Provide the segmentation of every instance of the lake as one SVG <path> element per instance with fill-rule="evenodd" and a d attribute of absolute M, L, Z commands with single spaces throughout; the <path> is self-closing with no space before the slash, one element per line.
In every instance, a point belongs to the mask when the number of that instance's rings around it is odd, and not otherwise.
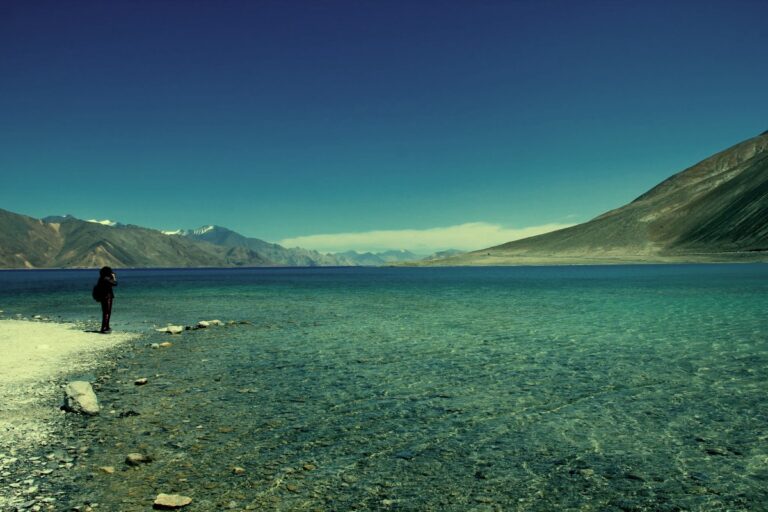
<path fill-rule="evenodd" d="M 662 265 L 468 268 L 323 268 L 119 270 L 112 329 L 145 333 L 141 341 L 117 354 L 119 360 L 91 377 L 108 412 L 95 419 L 70 418 L 70 442 L 84 446 L 71 472 L 57 478 L 71 505 L 97 502 L 101 510 L 146 511 L 158 492 L 186 494 L 195 500 L 186 510 L 707 510 L 767 510 L 768 496 L 768 264 L 747 265 Z M 96 270 L 0 271 L 0 305 L 5 317 L 39 315 L 98 326 L 101 310 L 89 296 Z M 186 331 L 178 336 L 156 333 L 154 327 L 220 318 L 226 325 Z M 154 461 L 134 469 L 123 464 L 126 453 L 147 452 Z M 148 344 L 172 341 L 172 347 L 153 349 Z M 114 475 L 97 470 L 104 465 L 118 468 Z M 139 377 L 148 377 L 148 385 L 133 385 Z"/>

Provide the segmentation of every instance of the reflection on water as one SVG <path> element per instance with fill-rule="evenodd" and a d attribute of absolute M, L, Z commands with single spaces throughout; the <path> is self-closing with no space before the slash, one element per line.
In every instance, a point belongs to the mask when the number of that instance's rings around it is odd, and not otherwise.
<path fill-rule="evenodd" d="M 195 499 L 187 510 L 758 510 L 768 504 L 768 410 L 767 267 L 723 266 L 681 266 L 470 269 L 344 269 L 124 272 L 115 307 L 115 324 L 150 333 L 150 325 L 215 318 L 248 322 L 170 335 L 151 334 L 121 359 L 116 370 L 106 373 L 98 393 L 112 413 L 90 420 L 71 418 L 79 440 L 90 448 L 61 484 L 69 486 L 71 505 L 97 501 L 101 510 L 147 511 L 158 492 L 185 494 Z M 22 294 L 28 284 L 1 274 L 9 291 L 0 294 L 5 309 L 32 314 L 59 300 L 57 312 L 67 318 L 97 317 L 92 304 L 61 300 L 74 292 L 72 274 L 48 275 L 49 288 Z M 148 452 L 154 462 L 133 468 L 122 463 L 127 452 Z M 169 340 L 174 346 L 154 350 L 145 344 Z M 114 475 L 97 470 L 102 466 L 115 466 Z M 133 384 L 140 376 L 150 379 L 144 387 Z"/>

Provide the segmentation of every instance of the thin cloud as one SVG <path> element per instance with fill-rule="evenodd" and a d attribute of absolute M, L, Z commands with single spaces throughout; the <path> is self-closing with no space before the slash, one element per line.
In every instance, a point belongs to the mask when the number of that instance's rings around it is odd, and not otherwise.
<path fill-rule="evenodd" d="M 537 235 L 571 226 L 572 224 L 553 223 L 521 228 L 510 228 L 495 224 L 480 222 L 474 222 L 458 225 L 425 229 L 384 230 L 344 233 L 310 235 L 284 239 L 278 242 L 285 247 L 301 247 L 324 252 L 342 252 L 350 250 L 377 252 L 392 249 L 406 249 L 418 254 L 430 254 L 437 251 L 455 249 L 470 251 L 477 250 L 515 240 Z"/>

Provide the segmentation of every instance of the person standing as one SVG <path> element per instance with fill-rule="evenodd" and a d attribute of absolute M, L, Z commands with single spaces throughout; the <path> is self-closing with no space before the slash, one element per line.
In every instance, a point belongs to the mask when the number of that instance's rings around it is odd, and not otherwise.
<path fill-rule="evenodd" d="M 94 298 L 101 303 L 102 315 L 102 321 L 100 333 L 106 334 L 111 332 L 110 321 L 112 307 L 114 296 L 113 287 L 117 286 L 117 277 L 110 266 L 105 266 L 100 269 L 100 274 L 99 279 L 93 291 Z"/>

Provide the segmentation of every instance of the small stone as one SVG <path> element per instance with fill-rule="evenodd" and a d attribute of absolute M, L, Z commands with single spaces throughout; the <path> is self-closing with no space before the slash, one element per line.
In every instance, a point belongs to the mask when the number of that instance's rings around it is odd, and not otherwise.
<path fill-rule="evenodd" d="M 101 466 L 103 467 L 99 467 L 99 470 L 104 473 L 107 474 L 114 474 L 115 472 L 115 468 L 112 466 Z"/>
<path fill-rule="evenodd" d="M 160 348 L 160 344 L 156 343 L 153 343 L 149 346 L 153 349 L 158 349 Z"/>
<path fill-rule="evenodd" d="M 233 473 L 236 474 L 243 474 L 246 472 L 245 468 L 236 466 L 234 467 L 233 468 Z"/>
<path fill-rule="evenodd" d="M 163 348 L 171 347 L 174 344 L 171 342 L 163 342 L 158 345 Z"/>
<path fill-rule="evenodd" d="M 210 326 L 211 325 L 209 321 L 199 321 L 196 327 L 199 328 L 206 328 Z"/>
<path fill-rule="evenodd" d="M 209 325 L 216 326 L 220 326 L 224 325 L 222 321 L 217 319 L 215 319 L 209 321 Z"/>
<path fill-rule="evenodd" d="M 317 466 L 311 463 L 307 463 L 302 466 L 304 470 L 309 471 L 311 471 L 317 469 Z"/>
<path fill-rule="evenodd" d="M 138 466 L 142 464 L 148 463 L 152 461 L 152 458 L 147 455 L 140 453 L 130 453 L 126 456 L 125 463 L 131 466 Z"/>
<path fill-rule="evenodd" d="M 168 326 L 164 328 L 154 329 L 158 332 L 162 332 L 172 334 L 178 334 L 182 333 L 185 329 L 184 326 L 174 325 L 168 325 Z"/>
<path fill-rule="evenodd" d="M 299 492 L 299 488 L 297 485 L 293 484 L 287 484 L 286 486 L 286 490 L 293 493 L 297 493 Z"/>
<path fill-rule="evenodd" d="M 145 385 L 148 383 L 148 379 L 146 378 L 140 378 L 136 380 L 135 379 L 134 383 L 136 386 L 140 386 Z"/>
<path fill-rule="evenodd" d="M 153 508 L 157 509 L 170 510 L 184 507 L 188 505 L 192 502 L 192 498 L 180 495 L 172 495 L 160 493 L 156 498 L 153 504 Z"/>
<path fill-rule="evenodd" d="M 394 456 L 401 459 L 407 460 L 411 460 L 415 457 L 415 453 L 409 450 L 402 450 L 404 451 L 397 452 Z"/>

